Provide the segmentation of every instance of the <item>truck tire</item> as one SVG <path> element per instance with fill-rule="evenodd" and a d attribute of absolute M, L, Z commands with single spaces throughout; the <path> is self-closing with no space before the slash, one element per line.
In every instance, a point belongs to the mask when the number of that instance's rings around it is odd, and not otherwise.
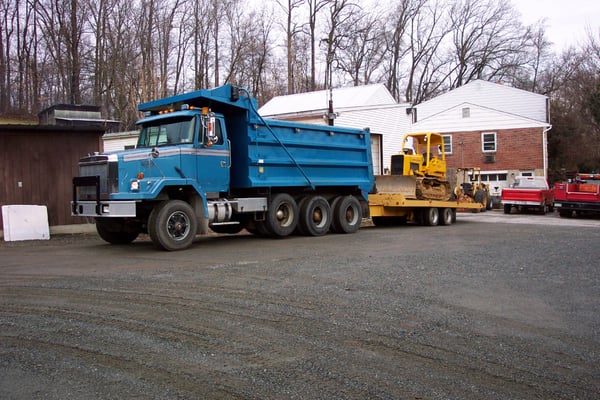
<path fill-rule="evenodd" d="M 333 209 L 332 230 L 336 233 L 355 233 L 359 229 L 362 222 L 362 209 L 359 201 L 354 196 L 350 195 L 348 196 L 340 196 L 334 199 L 332 209 Z"/>
<path fill-rule="evenodd" d="M 478 189 L 480 190 L 477 190 L 474 196 L 474 200 L 475 202 L 483 205 L 482 211 L 485 211 L 487 208 L 487 198 L 486 191 L 482 189 Z"/>
<path fill-rule="evenodd" d="M 570 218 L 574 215 L 573 214 L 572 210 L 567 210 L 559 209 L 559 216 L 562 218 Z"/>
<path fill-rule="evenodd" d="M 491 196 L 488 196 L 486 202 L 486 210 L 491 211 L 493 208 L 493 201 Z"/>
<path fill-rule="evenodd" d="M 440 224 L 443 225 L 451 225 L 453 222 L 453 213 L 451 208 L 441 208 L 443 209 L 439 209 L 440 219 Z"/>
<path fill-rule="evenodd" d="M 278 237 L 284 237 L 293 233 L 297 226 L 298 222 L 298 207 L 293 197 L 285 193 L 280 193 L 273 196 L 269 205 L 269 208 L 266 213 L 265 226 L 269 234 Z"/>
<path fill-rule="evenodd" d="M 424 219 L 425 225 L 430 226 L 435 226 L 439 224 L 440 217 L 438 208 L 432 207 L 425 209 L 424 212 Z"/>
<path fill-rule="evenodd" d="M 141 231 L 141 227 L 135 223 L 128 223 L 124 218 L 96 218 L 96 229 L 99 236 L 105 241 L 111 244 L 121 245 L 133 242 L 138 236 Z"/>
<path fill-rule="evenodd" d="M 327 200 L 320 196 L 310 196 L 301 200 L 299 214 L 298 229 L 302 234 L 312 236 L 321 236 L 326 234 L 330 228 L 332 220 L 332 210 Z"/>
<path fill-rule="evenodd" d="M 503 208 L 504 214 L 510 214 L 512 206 L 509 204 L 504 204 Z"/>
<path fill-rule="evenodd" d="M 181 250 L 188 248 L 192 243 L 196 234 L 198 222 L 195 214 L 191 206 L 187 203 L 180 200 L 170 200 L 160 204 L 152 211 L 148 220 L 148 233 L 154 244 L 159 248 L 170 251 Z"/>

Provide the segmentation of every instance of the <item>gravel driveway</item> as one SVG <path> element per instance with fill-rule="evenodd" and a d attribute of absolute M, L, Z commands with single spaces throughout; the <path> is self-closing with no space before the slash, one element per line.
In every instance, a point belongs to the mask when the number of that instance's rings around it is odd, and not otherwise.
<path fill-rule="evenodd" d="M 364 228 L 354 235 L 328 235 L 320 238 L 292 237 L 280 240 L 243 235 L 199 237 L 191 250 L 171 253 L 156 250 L 146 237 L 129 246 L 109 246 L 92 235 L 59 236 L 44 242 L 0 243 L 0 399 L 597 399 L 600 392 L 600 274 L 598 268 L 600 221 L 561 225 L 554 216 L 505 216 L 497 212 L 459 215 L 457 224 L 445 227 Z"/>

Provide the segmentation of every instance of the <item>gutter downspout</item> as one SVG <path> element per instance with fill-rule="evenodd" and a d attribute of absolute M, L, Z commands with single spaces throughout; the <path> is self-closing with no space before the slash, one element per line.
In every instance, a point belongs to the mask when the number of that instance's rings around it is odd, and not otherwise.
<path fill-rule="evenodd" d="M 552 129 L 552 125 L 550 125 L 544 129 L 542 133 L 543 153 L 543 159 L 544 177 L 547 181 L 548 179 L 548 152 L 547 145 L 548 147 L 547 133 Z"/>

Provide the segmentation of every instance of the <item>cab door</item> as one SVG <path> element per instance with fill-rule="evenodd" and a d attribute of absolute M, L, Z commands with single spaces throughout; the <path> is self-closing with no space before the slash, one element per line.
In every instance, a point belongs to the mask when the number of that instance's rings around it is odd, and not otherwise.
<path fill-rule="evenodd" d="M 211 123 L 205 116 L 199 116 L 198 121 L 199 131 L 196 149 L 196 175 L 198 183 L 206 192 L 227 192 L 229 188 L 230 178 L 229 172 L 231 163 L 230 156 L 230 143 L 228 139 L 224 121 L 222 116 L 215 116 Z M 208 135 L 209 123 L 212 124 L 212 134 Z"/>

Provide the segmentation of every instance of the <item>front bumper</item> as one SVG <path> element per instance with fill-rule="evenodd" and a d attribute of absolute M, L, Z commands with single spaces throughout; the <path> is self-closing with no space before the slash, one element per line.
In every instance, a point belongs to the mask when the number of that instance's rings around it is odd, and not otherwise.
<path fill-rule="evenodd" d="M 88 176 L 84 177 L 73 177 L 73 198 L 71 202 L 71 215 L 83 217 L 136 217 L 136 201 L 129 200 L 125 201 L 119 201 L 101 200 L 100 185 L 100 180 L 99 176 Z M 78 200 L 78 187 L 94 187 L 92 200 Z"/>
<path fill-rule="evenodd" d="M 503 200 L 500 202 L 504 205 L 510 205 L 529 206 L 538 206 L 538 207 L 543 205 L 544 204 L 539 202 L 533 201 L 528 201 L 510 200 Z"/>
<path fill-rule="evenodd" d="M 559 201 L 555 201 L 554 204 L 555 208 L 559 209 L 577 211 L 600 212 L 600 203 L 584 202 L 579 202 Z"/>
<path fill-rule="evenodd" d="M 136 217 L 136 201 L 71 201 L 71 216 L 92 217 Z"/>

